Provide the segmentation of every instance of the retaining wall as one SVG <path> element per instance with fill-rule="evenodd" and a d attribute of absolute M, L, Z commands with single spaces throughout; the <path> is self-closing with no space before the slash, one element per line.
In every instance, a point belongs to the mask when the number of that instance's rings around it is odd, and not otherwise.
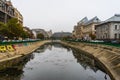
<path fill-rule="evenodd" d="M 91 55 L 100 62 L 102 66 L 105 66 L 103 67 L 108 70 L 105 70 L 108 72 L 112 79 L 113 80 L 120 80 L 120 48 L 110 47 L 109 46 L 97 45 L 93 44 L 83 43 L 69 42 L 59 42 L 61 43 L 68 46 L 75 48 L 76 48 L 87 53 Z"/>
<path fill-rule="evenodd" d="M 0 62 L 2 62 L 10 60 L 23 56 L 31 53 L 39 47 L 44 44 L 49 42 L 51 41 L 39 41 L 37 42 L 23 43 L 16 44 L 10 45 L 4 45 L 0 46 Z"/>

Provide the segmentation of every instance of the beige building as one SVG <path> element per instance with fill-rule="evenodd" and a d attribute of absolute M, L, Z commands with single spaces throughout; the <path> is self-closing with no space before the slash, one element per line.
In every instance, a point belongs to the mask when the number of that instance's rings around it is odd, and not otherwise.
<path fill-rule="evenodd" d="M 52 30 L 48 31 L 47 32 L 49 39 L 52 35 Z"/>
<path fill-rule="evenodd" d="M 23 27 L 23 30 L 29 34 L 29 37 L 28 38 L 34 39 L 35 38 L 33 32 L 32 34 L 32 30 L 28 27 Z"/>
<path fill-rule="evenodd" d="M 76 26 L 74 26 L 73 37 L 74 35 L 77 39 L 81 39 L 90 40 L 91 38 L 90 34 L 91 35 L 96 35 L 95 25 L 96 25 L 101 22 L 97 17 L 95 17 L 90 20 L 87 19 L 87 17 L 85 17 L 80 21 L 78 22 Z"/>
<path fill-rule="evenodd" d="M 102 40 L 118 40 L 119 39 L 120 41 L 120 14 L 117 14 L 112 17 L 108 19 L 100 24 L 96 25 L 96 31 L 97 39 Z"/>
<path fill-rule="evenodd" d="M 23 24 L 23 17 L 19 11 L 15 8 L 14 7 L 12 4 L 13 3 L 9 0 L 10 1 L 6 0 L 0 0 L 0 22 L 2 22 L 7 23 L 9 19 L 13 18 L 17 18 L 18 19 L 20 24 Z"/>
<path fill-rule="evenodd" d="M 91 40 L 93 35 L 94 37 L 96 34 L 96 32 L 95 25 L 99 24 L 101 21 L 96 17 L 93 18 L 85 23 L 83 27 L 83 36 L 85 40 Z"/>
<path fill-rule="evenodd" d="M 14 8 L 11 2 L 11 1 L 4 0 L 0 0 L 0 22 L 2 22 L 7 23 L 9 19 L 13 18 L 14 16 Z"/>
<path fill-rule="evenodd" d="M 16 9 L 18 8 L 14 8 L 14 12 L 15 18 L 19 19 L 18 20 L 18 24 L 19 22 L 22 26 L 23 24 L 23 17 L 21 13 Z"/>
<path fill-rule="evenodd" d="M 78 22 L 76 26 L 74 26 L 73 35 L 74 37 L 78 39 L 82 39 L 83 37 L 83 29 L 84 25 L 88 20 L 86 16 L 85 18 L 84 18 Z"/>

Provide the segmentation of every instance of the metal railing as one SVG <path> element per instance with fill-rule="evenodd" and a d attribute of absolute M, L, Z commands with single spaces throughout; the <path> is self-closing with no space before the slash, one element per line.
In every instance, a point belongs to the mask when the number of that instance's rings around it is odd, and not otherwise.
<path fill-rule="evenodd" d="M 106 42 L 94 42 L 86 41 L 74 40 L 65 40 L 68 41 L 73 42 L 86 43 L 94 44 L 103 45 L 109 46 L 116 47 L 120 48 L 120 43 L 116 43 Z"/>
<path fill-rule="evenodd" d="M 37 39 L 35 40 L 18 40 L 6 41 L 2 41 L 1 40 L 0 45 L 9 45 L 16 44 L 25 43 L 29 43 L 33 42 L 42 41 L 42 40 Z"/>

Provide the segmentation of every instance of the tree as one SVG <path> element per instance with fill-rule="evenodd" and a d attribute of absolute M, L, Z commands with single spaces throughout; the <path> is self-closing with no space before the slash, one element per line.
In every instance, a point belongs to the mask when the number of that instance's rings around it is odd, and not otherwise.
<path fill-rule="evenodd" d="M 23 28 L 23 26 L 22 25 L 18 23 L 18 19 L 14 18 L 10 19 L 7 23 L 7 24 L 2 23 L 4 22 L 0 22 L 0 35 L 5 36 L 6 36 L 11 39 L 14 39 L 14 37 L 19 38 L 19 37 L 23 38 L 27 38 L 31 35 L 29 33 L 24 31 Z"/>
<path fill-rule="evenodd" d="M 96 35 L 95 34 L 90 33 L 89 35 L 93 41 L 94 39 L 95 41 Z"/>
<path fill-rule="evenodd" d="M 20 37 L 25 38 L 23 39 L 28 38 L 28 33 L 24 31 L 22 32 Z"/>
<path fill-rule="evenodd" d="M 0 35 L 6 36 L 11 33 L 9 31 L 7 26 L 8 25 L 6 25 L 2 22 L 0 22 Z"/>
<path fill-rule="evenodd" d="M 22 25 L 18 23 L 18 19 L 14 18 L 13 18 L 9 20 L 7 24 L 8 29 L 10 33 L 10 35 L 8 35 L 8 37 L 13 39 L 15 37 L 19 38 L 20 37 L 24 38 L 28 38 L 29 34 L 23 30 L 23 26 Z"/>
<path fill-rule="evenodd" d="M 19 37 L 21 32 L 21 27 L 18 23 L 18 20 L 15 18 L 13 18 L 9 20 L 7 24 L 9 30 L 11 34 L 7 36 L 9 36 L 11 38 L 15 37 Z"/>
<path fill-rule="evenodd" d="M 40 33 L 38 35 L 37 33 L 37 38 L 42 39 L 44 39 L 44 35 Z"/>

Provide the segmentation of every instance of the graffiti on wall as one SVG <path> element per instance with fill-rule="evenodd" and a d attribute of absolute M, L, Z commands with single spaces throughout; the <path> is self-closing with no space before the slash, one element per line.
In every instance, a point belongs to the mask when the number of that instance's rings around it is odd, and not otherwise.
<path fill-rule="evenodd" d="M 0 48 L 0 52 L 4 53 L 5 52 L 12 52 L 16 50 L 15 47 L 20 47 L 32 45 L 34 43 L 22 43 L 20 44 L 8 45 L 1 45 Z"/>
<path fill-rule="evenodd" d="M 9 51 L 10 52 L 15 51 L 14 45 L 8 45 L 4 46 L 5 45 L 1 46 L 0 47 L 0 52 L 5 52 Z"/>

